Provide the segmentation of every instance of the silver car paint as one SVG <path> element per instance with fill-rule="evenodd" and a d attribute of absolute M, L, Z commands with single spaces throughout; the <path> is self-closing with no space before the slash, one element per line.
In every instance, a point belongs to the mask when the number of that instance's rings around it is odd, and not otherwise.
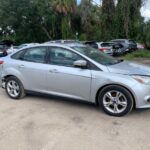
<path fill-rule="evenodd" d="M 150 76 L 150 67 L 149 67 L 139 64 L 127 61 L 124 61 L 120 63 L 115 65 L 109 66 L 108 65 L 108 70 L 111 72 L 116 73 L 118 73 L 130 75 L 136 74 L 134 75 L 145 75 Z"/>
<path fill-rule="evenodd" d="M 21 80 L 26 90 L 30 90 L 45 93 L 74 98 L 91 102 L 95 103 L 97 93 L 100 88 L 107 85 L 114 84 L 123 86 L 129 90 L 132 94 L 135 99 L 137 109 L 138 108 L 145 108 L 150 107 L 150 104 L 146 101 L 150 96 L 150 85 L 144 85 L 139 83 L 129 75 L 135 74 L 144 75 L 150 75 L 150 68 L 145 66 L 134 63 L 124 61 L 124 62 L 115 65 L 107 66 L 102 65 L 72 49 L 67 46 L 56 44 L 41 44 L 40 46 L 57 46 L 62 47 L 75 52 L 82 56 L 89 61 L 96 65 L 101 70 L 99 71 L 69 67 L 58 66 L 46 64 L 41 64 L 22 61 L 11 59 L 11 55 L 4 58 L 5 63 L 4 64 L 4 69 L 2 69 L 1 78 L 8 75 L 13 75 Z"/>

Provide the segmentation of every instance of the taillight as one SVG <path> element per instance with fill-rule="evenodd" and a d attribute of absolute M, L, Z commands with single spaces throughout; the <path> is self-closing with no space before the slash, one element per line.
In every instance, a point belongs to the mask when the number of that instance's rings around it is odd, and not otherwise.
<path fill-rule="evenodd" d="M 109 49 L 107 48 L 101 48 L 98 50 L 103 51 L 107 51 Z"/>
<path fill-rule="evenodd" d="M 4 62 L 5 61 L 0 60 L 0 64 L 1 66 Z"/>

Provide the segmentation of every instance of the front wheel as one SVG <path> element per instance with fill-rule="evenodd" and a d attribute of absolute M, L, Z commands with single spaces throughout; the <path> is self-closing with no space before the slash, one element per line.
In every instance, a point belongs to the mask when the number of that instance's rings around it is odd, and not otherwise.
<path fill-rule="evenodd" d="M 5 89 L 8 96 L 13 99 L 19 99 L 24 97 L 25 95 L 24 87 L 23 86 L 19 79 L 17 79 L 17 78 L 12 76 L 12 77 L 7 78 L 6 81 Z"/>
<path fill-rule="evenodd" d="M 99 94 L 98 99 L 100 105 L 106 113 L 112 116 L 114 116 L 118 117 L 123 116 L 127 114 L 132 110 L 133 106 L 133 99 L 129 91 L 124 88 L 120 86 L 114 85 L 110 86 L 108 86 L 103 89 Z"/>

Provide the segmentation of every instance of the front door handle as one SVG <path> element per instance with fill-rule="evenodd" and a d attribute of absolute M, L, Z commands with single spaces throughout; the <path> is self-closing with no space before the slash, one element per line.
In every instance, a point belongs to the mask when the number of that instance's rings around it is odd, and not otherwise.
<path fill-rule="evenodd" d="M 24 68 L 26 66 L 22 65 L 17 66 L 20 68 Z"/>
<path fill-rule="evenodd" d="M 58 73 L 60 72 L 56 69 L 50 69 L 49 72 L 52 73 Z"/>

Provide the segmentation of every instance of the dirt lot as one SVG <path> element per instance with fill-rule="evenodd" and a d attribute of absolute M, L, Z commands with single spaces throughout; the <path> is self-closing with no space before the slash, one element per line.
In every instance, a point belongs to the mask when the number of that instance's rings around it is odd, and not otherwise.
<path fill-rule="evenodd" d="M 138 110 L 134 111 L 127 116 L 122 118 L 116 118 L 105 115 L 100 109 L 91 104 L 85 104 L 78 102 L 74 102 L 67 100 L 63 100 L 60 98 L 36 96 L 28 96 L 23 99 L 24 100 L 14 101 L 7 97 L 4 90 L 0 88 L 0 150 L 142 150 L 140 149 L 146 150 L 150 149 L 150 144 L 149 140 L 150 136 L 150 110 Z"/>

